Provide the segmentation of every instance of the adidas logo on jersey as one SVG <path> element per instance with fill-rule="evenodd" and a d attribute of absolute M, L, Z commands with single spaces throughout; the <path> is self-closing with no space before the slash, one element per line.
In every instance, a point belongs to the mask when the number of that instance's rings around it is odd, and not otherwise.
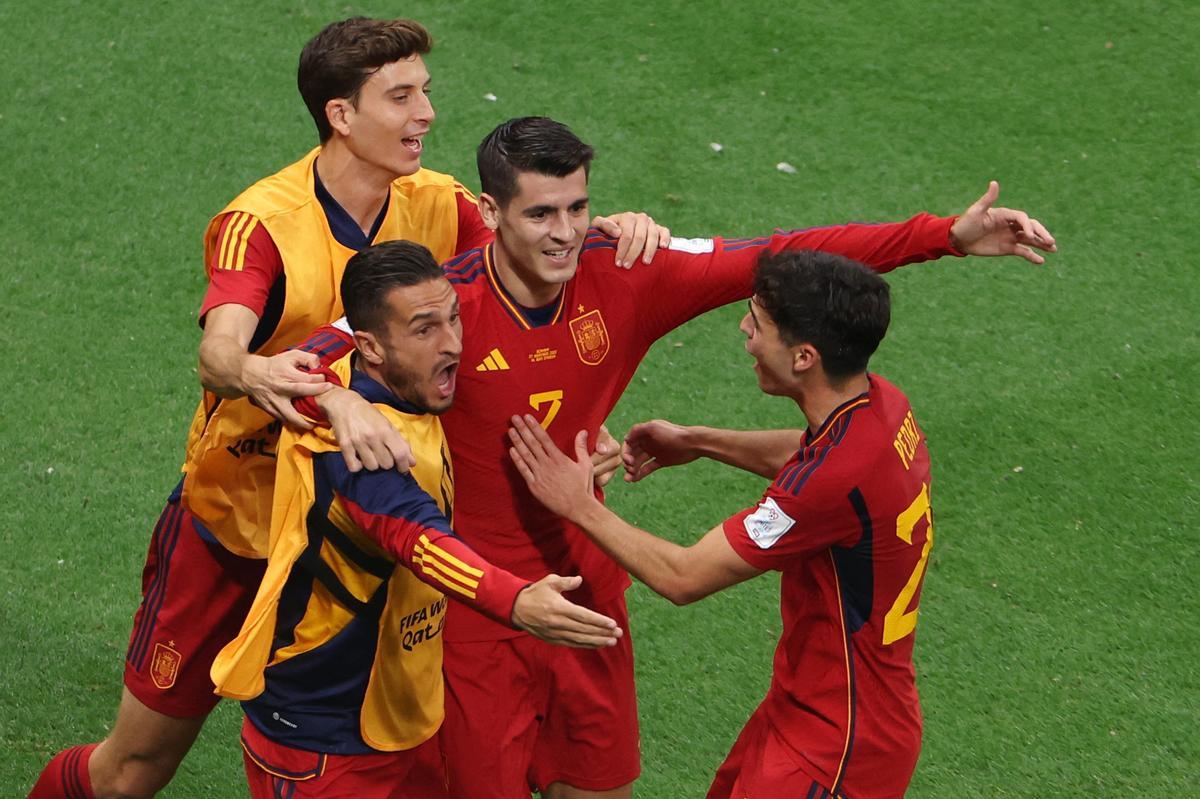
<path fill-rule="evenodd" d="M 481 363 L 475 367 L 475 371 L 497 371 L 508 370 L 511 368 L 498 349 L 494 348 L 490 352 Z"/>

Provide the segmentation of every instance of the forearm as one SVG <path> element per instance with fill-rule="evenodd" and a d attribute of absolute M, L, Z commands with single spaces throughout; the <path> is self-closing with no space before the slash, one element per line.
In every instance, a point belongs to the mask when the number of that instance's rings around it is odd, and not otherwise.
<path fill-rule="evenodd" d="M 689 567 L 689 550 L 627 523 L 597 500 L 590 498 L 572 518 L 603 551 L 652 590 L 678 606 L 697 601 L 713 591 L 704 589 L 691 579 L 694 573 Z"/>
<path fill-rule="evenodd" d="M 247 352 L 246 346 L 233 336 L 217 334 L 205 336 L 200 343 L 198 373 L 204 389 L 224 398 L 235 398 L 245 396 L 248 392 L 245 376 L 245 370 L 249 359 L 260 357 Z"/>
<path fill-rule="evenodd" d="M 686 428 L 689 442 L 695 454 L 768 478 L 773 478 L 801 445 L 803 430 L 778 430 L 744 431 L 694 426 Z"/>

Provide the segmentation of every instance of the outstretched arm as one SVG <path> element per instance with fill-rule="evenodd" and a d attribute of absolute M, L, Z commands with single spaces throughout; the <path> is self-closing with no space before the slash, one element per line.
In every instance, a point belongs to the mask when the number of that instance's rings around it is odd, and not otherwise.
<path fill-rule="evenodd" d="M 592 470 L 587 451 L 587 434 L 583 430 L 576 438 L 575 461 L 564 455 L 535 420 L 527 416 L 512 418 L 510 455 L 535 497 L 551 510 L 578 525 L 608 554 L 653 590 L 676 604 L 688 604 L 726 587 L 758 575 L 762 571 L 745 562 L 730 546 L 720 525 L 711 530 L 692 546 L 683 547 L 628 524 L 598 501 L 591 492 Z"/>
<path fill-rule="evenodd" d="M 350 473 L 336 452 L 321 456 L 320 467 L 332 476 L 343 509 L 356 525 L 416 577 L 451 598 L 468 605 L 498 621 L 552 643 L 589 648 L 612 646 L 623 633 L 614 620 L 567 600 L 562 593 L 578 588 L 582 578 L 550 575 L 532 583 L 490 563 L 452 533 L 448 522 L 432 498 L 409 476 L 389 471 Z"/>
<path fill-rule="evenodd" d="M 660 468 L 680 465 L 705 457 L 769 478 L 774 477 L 800 445 L 803 435 L 801 430 L 740 431 L 697 426 L 680 426 L 664 420 L 653 420 L 634 425 L 626 434 L 622 453 L 626 482 L 637 482 Z"/>

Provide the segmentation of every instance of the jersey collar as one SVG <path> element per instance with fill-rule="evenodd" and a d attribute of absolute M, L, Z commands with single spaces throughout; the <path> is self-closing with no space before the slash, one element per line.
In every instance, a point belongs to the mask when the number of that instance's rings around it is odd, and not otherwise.
<path fill-rule="evenodd" d="M 853 411 L 870 403 L 869 391 L 846 401 L 833 410 L 815 432 L 810 429 L 806 430 L 803 446 L 812 446 L 820 442 L 824 439 L 830 437 L 830 432 L 839 421 L 844 418 L 848 421 Z"/>
<path fill-rule="evenodd" d="M 350 215 L 327 190 L 320 178 L 316 159 L 313 163 L 314 192 L 323 209 L 333 236 L 338 243 L 351 250 L 360 251 L 371 245 L 385 218 L 390 204 L 390 190 L 369 232 L 366 235 Z"/>
<path fill-rule="evenodd" d="M 561 320 L 565 306 L 566 286 L 564 285 L 557 298 L 547 305 L 537 308 L 528 308 L 517 302 L 503 285 L 495 268 L 494 253 L 494 242 L 485 247 L 483 252 L 485 269 L 490 287 L 502 306 L 508 314 L 522 329 L 526 330 L 554 324 Z"/>

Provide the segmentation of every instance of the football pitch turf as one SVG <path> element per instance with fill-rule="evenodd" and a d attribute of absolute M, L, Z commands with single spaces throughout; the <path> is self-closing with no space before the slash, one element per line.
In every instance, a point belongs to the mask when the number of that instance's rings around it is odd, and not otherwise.
<path fill-rule="evenodd" d="M 1194 215 L 1200 194 L 1200 6 L 1187 2 L 940 3 L 615 1 L 610 3 L 41 3 L 0 4 L 3 333 L 11 358 L 0 403 L 0 797 L 23 796 L 46 758 L 68 744 L 98 740 L 111 724 L 148 535 L 176 476 L 197 392 L 195 315 L 204 289 L 200 236 L 209 217 L 246 185 L 301 156 L 316 139 L 293 77 L 300 46 L 327 22 L 354 13 L 418 18 L 432 30 L 435 122 L 423 163 L 476 187 L 473 147 L 492 126 L 514 115 L 549 114 L 569 124 L 598 150 L 591 181 L 594 210 L 646 209 L 680 236 L 751 235 L 787 228 L 961 211 L 998 178 L 1002 204 L 1032 210 L 1057 235 L 1061 251 L 1040 268 L 1014 260 L 947 260 L 892 272 L 893 328 L 871 367 L 906 390 L 930 443 L 937 536 L 922 597 L 916 656 L 925 720 L 924 746 L 910 794 L 919 797 L 1200 796 L 1199 414 L 1200 298 Z M 645 762 L 637 796 L 698 798 L 766 685 L 779 626 L 777 580 L 767 576 L 680 610 L 636 584 L 630 592 Z M 796 426 L 796 407 L 758 394 L 732 306 L 683 327 L 655 346 L 608 425 L 617 434 L 646 417 L 738 427 Z M 686 542 L 758 497 L 765 481 L 700 463 L 610 491 L 610 504 L 636 524 Z M 244 796 L 235 703 L 221 704 L 165 797 Z"/>

